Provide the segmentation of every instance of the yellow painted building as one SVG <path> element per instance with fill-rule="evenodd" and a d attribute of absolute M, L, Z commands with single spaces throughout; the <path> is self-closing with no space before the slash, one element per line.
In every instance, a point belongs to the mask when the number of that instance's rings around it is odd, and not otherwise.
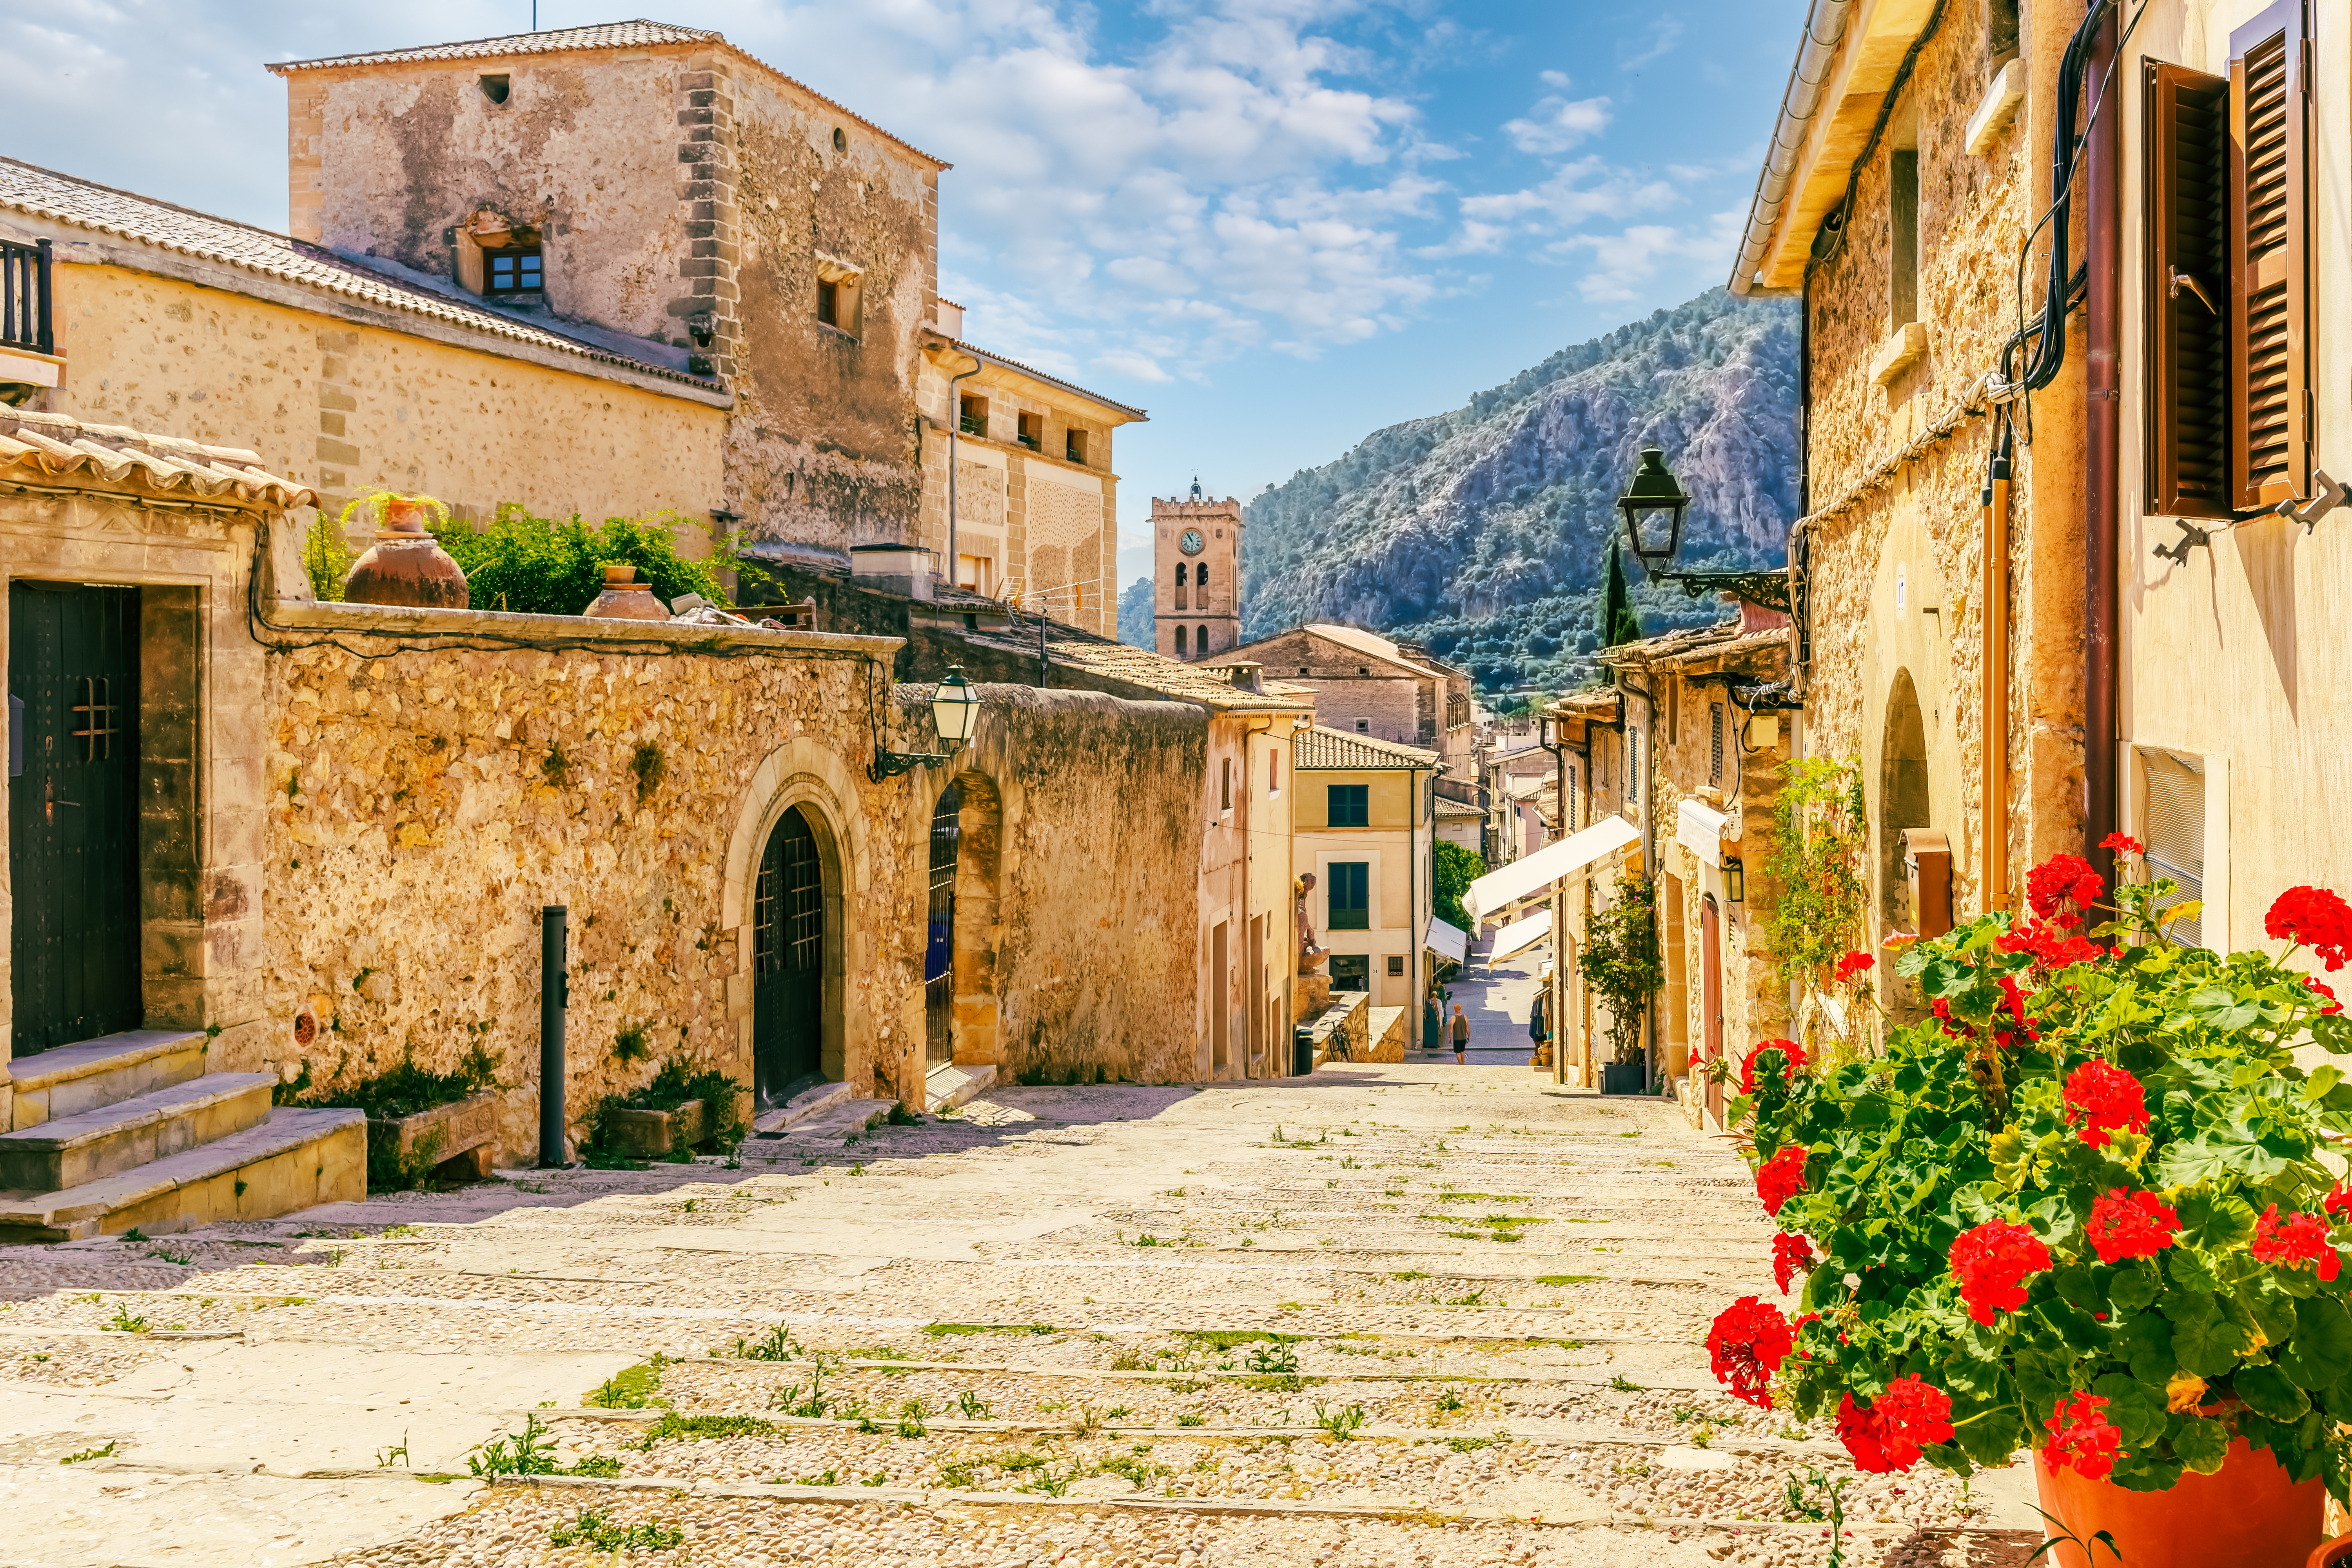
<path fill-rule="evenodd" d="M 1331 954 L 1326 967 L 1334 991 L 1367 990 L 1374 1006 L 1418 1009 L 1426 985 L 1427 962 L 1423 947 L 1433 910 L 1433 781 L 1440 763 L 1435 752 L 1317 726 L 1300 735 L 1291 746 L 1295 779 L 1293 865 L 1297 875 L 1316 877 L 1307 909 L 1320 942 Z"/>

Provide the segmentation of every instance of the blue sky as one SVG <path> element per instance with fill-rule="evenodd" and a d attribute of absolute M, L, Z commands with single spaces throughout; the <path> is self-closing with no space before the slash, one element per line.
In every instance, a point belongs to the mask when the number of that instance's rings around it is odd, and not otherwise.
<path fill-rule="evenodd" d="M 1244 496 L 1338 456 L 1372 428 L 1453 406 L 1547 354 L 1723 280 L 1801 25 L 1802 0 L 1385 4 L 1348 0 L 1190 0 L 1099 7 L 1046 0 L 671 1 L 660 5 L 541 0 L 541 27 L 616 20 L 631 12 L 709 28 L 956 165 L 942 184 L 941 288 L 968 307 L 967 337 L 1151 412 L 1118 436 L 1124 581 L 1148 561 L 1149 498 L 1189 486 Z M 528 29 L 530 0 L 409 0 L 397 6 L 334 0 L 46 0 L 0 15 L 14 99 L 0 153 L 273 228 L 285 225 L 283 89 L 261 62 Z"/>

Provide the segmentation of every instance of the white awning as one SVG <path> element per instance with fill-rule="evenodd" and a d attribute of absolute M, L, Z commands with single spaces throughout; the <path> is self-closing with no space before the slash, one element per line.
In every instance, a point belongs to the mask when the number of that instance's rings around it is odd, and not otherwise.
<path fill-rule="evenodd" d="M 1614 815 L 1473 881 L 1461 901 L 1473 921 L 1485 925 L 1512 912 L 1521 904 L 1549 897 L 1555 884 L 1580 874 L 1602 858 L 1639 841 L 1639 831 L 1621 816 Z"/>
<path fill-rule="evenodd" d="M 1548 909 L 1514 921 L 1503 927 L 1496 933 L 1486 962 L 1490 967 L 1550 938 L 1552 916 Z"/>
<path fill-rule="evenodd" d="M 1440 957 L 1459 964 L 1465 961 L 1469 934 L 1433 916 L 1430 921 L 1425 939 L 1425 947 Z"/>
<path fill-rule="evenodd" d="M 1712 809 L 1697 800 L 1685 797 L 1678 803 L 1676 840 L 1695 855 L 1701 865 L 1720 868 L 1722 863 L 1722 835 L 1729 819 L 1725 814 Z"/>

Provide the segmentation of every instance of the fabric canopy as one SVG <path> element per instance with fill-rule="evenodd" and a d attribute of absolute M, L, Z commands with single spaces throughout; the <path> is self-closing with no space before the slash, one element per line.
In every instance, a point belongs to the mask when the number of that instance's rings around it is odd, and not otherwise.
<path fill-rule="evenodd" d="M 1548 897 L 1556 883 L 1580 873 L 1603 858 L 1639 841 L 1639 831 L 1621 816 L 1612 816 L 1472 882 L 1462 899 L 1463 906 L 1475 922 L 1486 923 L 1507 915 L 1525 903 Z"/>
<path fill-rule="evenodd" d="M 1486 961 L 1489 967 L 1550 938 L 1552 916 L 1549 910 L 1541 910 L 1504 926 L 1496 933 Z"/>
<path fill-rule="evenodd" d="M 1438 918 L 1432 917 L 1425 938 L 1425 947 L 1442 958 L 1458 964 L 1465 961 L 1468 945 L 1468 933 Z"/>

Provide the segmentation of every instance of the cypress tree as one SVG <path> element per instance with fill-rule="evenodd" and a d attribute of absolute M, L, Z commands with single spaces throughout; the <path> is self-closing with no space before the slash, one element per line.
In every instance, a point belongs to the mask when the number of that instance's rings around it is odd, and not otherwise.
<path fill-rule="evenodd" d="M 1612 540 L 1606 580 L 1600 604 L 1599 628 L 1601 647 L 1612 647 L 1640 640 L 1643 635 L 1637 617 L 1631 607 L 1629 592 L 1618 543 Z"/>

